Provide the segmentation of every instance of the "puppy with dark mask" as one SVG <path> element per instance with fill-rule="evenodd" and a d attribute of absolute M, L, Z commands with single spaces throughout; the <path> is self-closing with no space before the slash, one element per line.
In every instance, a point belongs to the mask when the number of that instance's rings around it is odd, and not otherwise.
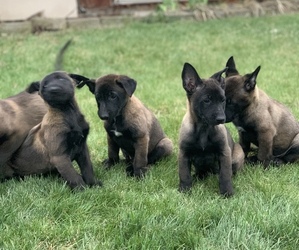
<path fill-rule="evenodd" d="M 22 176 L 37 174 L 45 174 L 57 171 L 72 189 L 81 189 L 87 186 L 101 185 L 100 181 L 96 180 L 93 169 L 86 141 L 89 131 L 89 126 L 81 112 L 74 97 L 74 92 L 75 80 L 70 77 L 67 73 L 61 72 L 55 72 L 46 76 L 40 83 L 35 85 L 35 89 L 39 89 L 39 93 L 47 105 L 48 109 L 41 122 L 31 129 L 23 144 L 13 155 L 10 161 L 3 167 L 4 178 L 9 178 L 17 176 L 24 177 Z M 76 161 L 80 169 L 82 176 L 78 174 L 71 162 Z M 33 87 L 30 91 L 34 91 Z"/>
<path fill-rule="evenodd" d="M 41 122 L 44 115 L 47 111 L 47 108 L 44 101 L 36 91 L 36 87 L 40 82 L 33 82 L 23 91 L 13 96 L 0 100 L 0 115 L 1 119 L 0 128 L 0 173 L 1 171 L 1 166 L 7 162 L 15 151 L 18 149 L 23 142 L 31 128 Z M 55 66 L 55 70 L 61 70 L 62 66 L 63 57 L 72 40 L 68 40 L 60 50 L 56 57 Z"/>
<path fill-rule="evenodd" d="M 225 79 L 226 89 L 226 122 L 232 122 L 238 128 L 240 143 L 249 162 L 253 162 L 260 161 L 266 169 L 270 163 L 277 165 L 298 161 L 299 157 L 299 124 L 288 108 L 282 104 L 271 98 L 263 91 L 256 86 L 256 80 L 261 67 L 259 66 L 251 73 L 240 75 L 236 68 L 234 58 L 230 57 L 226 65 L 228 68 Z M 258 147 L 257 155 L 249 156 L 252 144 Z"/>
<path fill-rule="evenodd" d="M 125 75 L 119 75 L 111 74 L 99 78 L 95 80 L 87 78 L 78 85 L 79 89 L 85 85 L 89 87 L 90 92 L 94 94 L 98 107 L 98 115 L 104 122 L 104 126 L 107 133 L 108 147 L 108 159 L 104 161 L 105 166 L 108 168 L 119 162 L 119 150 L 121 149 L 128 165 L 127 170 L 128 175 L 142 177 L 148 169 L 148 164 L 153 164 L 162 158 L 170 155 L 173 149 L 173 145 L 170 139 L 166 137 L 157 119 L 154 115 L 138 98 L 133 95 L 137 84 L 135 80 Z"/>
<path fill-rule="evenodd" d="M 195 166 L 195 178 L 202 179 L 210 173 L 219 173 L 219 181 L 220 193 L 225 196 L 229 196 L 233 195 L 232 175 L 242 168 L 244 160 L 244 154 L 240 145 L 234 142 L 229 132 L 223 123 L 225 122 L 225 103 L 224 80 L 221 76 L 226 69 L 219 72 L 207 79 L 201 79 L 193 66 L 186 62 L 183 67 L 182 76 L 183 87 L 187 95 L 187 111 L 183 119 L 180 130 L 179 149 L 179 155 L 178 159 L 179 165 L 180 191 L 189 191 L 192 185 L 191 168 Z"/>

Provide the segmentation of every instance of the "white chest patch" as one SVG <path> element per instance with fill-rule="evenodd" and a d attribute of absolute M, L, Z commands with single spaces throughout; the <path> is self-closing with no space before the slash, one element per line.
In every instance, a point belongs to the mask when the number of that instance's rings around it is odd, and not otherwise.
<path fill-rule="evenodd" d="M 111 130 L 111 132 L 113 132 L 117 138 L 118 137 L 123 136 L 123 134 L 122 133 L 117 131 L 118 130 Z"/>

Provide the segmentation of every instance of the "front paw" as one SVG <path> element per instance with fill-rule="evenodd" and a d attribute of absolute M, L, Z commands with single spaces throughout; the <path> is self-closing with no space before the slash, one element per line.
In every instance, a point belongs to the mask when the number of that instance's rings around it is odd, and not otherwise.
<path fill-rule="evenodd" d="M 279 166 L 284 165 L 282 164 L 286 164 L 287 163 L 283 160 L 279 158 L 274 158 L 274 160 L 272 162 L 273 165 L 278 167 Z"/>
<path fill-rule="evenodd" d="M 256 155 L 251 155 L 253 156 L 249 156 L 245 158 L 245 163 L 252 164 L 257 164 L 259 161 Z"/>
<path fill-rule="evenodd" d="M 146 172 L 147 172 L 148 169 L 146 168 L 134 168 L 134 176 L 137 178 L 142 178 L 144 177 Z"/>
<path fill-rule="evenodd" d="M 108 169 L 112 167 L 113 166 L 118 163 L 118 160 L 108 159 L 110 158 L 106 159 L 102 162 L 104 169 Z"/>
<path fill-rule="evenodd" d="M 129 164 L 126 169 L 127 176 L 129 177 L 133 177 L 134 175 L 134 169 L 132 164 Z"/>
<path fill-rule="evenodd" d="M 231 182 L 227 182 L 225 183 L 221 183 L 220 186 L 220 194 L 224 196 L 225 197 L 229 197 L 233 196 L 234 192 L 232 185 L 232 183 Z"/>
<path fill-rule="evenodd" d="M 178 191 L 183 193 L 187 193 L 191 191 L 192 184 L 186 184 L 180 183 L 178 190 Z"/>
<path fill-rule="evenodd" d="M 94 183 L 90 184 L 90 186 L 93 186 L 91 187 L 95 186 L 99 187 L 103 186 L 103 183 L 99 180 L 96 179 Z"/>

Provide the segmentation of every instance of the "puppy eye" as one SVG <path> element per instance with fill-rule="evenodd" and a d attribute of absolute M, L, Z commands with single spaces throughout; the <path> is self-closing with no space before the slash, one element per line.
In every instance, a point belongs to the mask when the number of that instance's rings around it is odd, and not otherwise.
<path fill-rule="evenodd" d="M 109 94 L 109 98 L 110 100 L 114 100 L 118 97 L 117 96 L 115 93 L 111 92 Z"/>
<path fill-rule="evenodd" d="M 208 99 L 204 99 L 204 103 L 207 104 L 211 103 L 210 102 L 210 99 L 206 98 Z"/>

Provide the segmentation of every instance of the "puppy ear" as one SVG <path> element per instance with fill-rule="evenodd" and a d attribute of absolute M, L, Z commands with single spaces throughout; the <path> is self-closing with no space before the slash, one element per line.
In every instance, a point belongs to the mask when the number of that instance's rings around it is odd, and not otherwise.
<path fill-rule="evenodd" d="M 228 68 L 227 67 L 222 70 L 212 75 L 210 78 L 212 78 L 218 81 L 219 82 L 222 89 L 225 89 L 225 82 L 223 77 L 222 76 L 223 73 L 227 71 Z"/>
<path fill-rule="evenodd" d="M 226 77 L 232 76 L 234 75 L 238 75 L 239 73 L 236 68 L 235 63 L 233 56 L 231 56 L 228 60 L 226 64 L 227 69 L 228 68 L 226 72 Z"/>
<path fill-rule="evenodd" d="M 73 74 L 69 74 L 70 77 L 75 80 L 76 84 L 77 89 L 78 88 L 82 88 L 85 84 L 86 85 L 89 87 L 90 92 L 94 94 L 95 90 L 95 81 L 94 79 L 90 79 L 85 77 L 81 75 Z"/>
<path fill-rule="evenodd" d="M 250 74 L 245 75 L 245 78 L 247 78 L 244 83 L 244 86 L 245 90 L 249 92 L 255 89 L 256 83 L 256 79 L 261 67 L 262 66 L 258 66 L 254 72 Z"/>
<path fill-rule="evenodd" d="M 191 95 L 190 94 L 194 93 L 197 87 L 203 84 L 203 83 L 197 72 L 194 67 L 190 64 L 189 63 L 185 63 L 183 68 L 181 76 L 182 80 L 183 87 L 187 93 L 187 94 Z"/>
<path fill-rule="evenodd" d="M 115 80 L 118 85 L 123 88 L 130 97 L 132 96 L 136 89 L 137 83 L 135 80 L 126 76 L 120 76 Z"/>
<path fill-rule="evenodd" d="M 25 91 L 31 94 L 31 93 L 38 92 L 40 88 L 40 82 L 32 82 L 26 89 Z"/>

